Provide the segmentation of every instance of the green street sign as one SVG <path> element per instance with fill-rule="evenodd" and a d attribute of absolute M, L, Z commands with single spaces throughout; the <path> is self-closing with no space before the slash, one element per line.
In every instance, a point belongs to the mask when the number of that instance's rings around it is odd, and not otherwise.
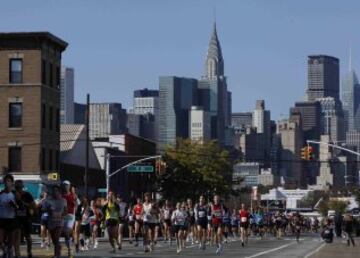
<path fill-rule="evenodd" d="M 152 173 L 154 172 L 154 168 L 153 166 L 145 165 L 132 165 L 134 166 L 129 166 L 127 169 L 128 172 L 133 173 Z"/>

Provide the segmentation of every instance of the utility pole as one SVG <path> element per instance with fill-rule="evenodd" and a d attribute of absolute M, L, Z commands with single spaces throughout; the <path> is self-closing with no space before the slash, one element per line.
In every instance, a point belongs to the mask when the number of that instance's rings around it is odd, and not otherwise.
<path fill-rule="evenodd" d="M 90 96 L 91 95 L 87 94 L 87 98 L 86 113 L 86 151 L 85 162 L 86 162 L 85 166 L 84 183 L 84 192 L 87 197 L 88 194 L 88 179 L 89 161 L 89 143 L 89 126 L 90 108 Z"/>

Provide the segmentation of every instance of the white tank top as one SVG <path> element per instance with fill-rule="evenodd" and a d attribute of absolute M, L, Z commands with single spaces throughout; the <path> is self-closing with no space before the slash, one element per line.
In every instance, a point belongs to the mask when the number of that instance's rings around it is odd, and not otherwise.
<path fill-rule="evenodd" d="M 0 193 L 0 218 L 5 219 L 10 219 L 15 218 L 15 208 L 9 203 L 11 202 L 15 203 L 15 196 L 13 192 L 4 192 Z"/>

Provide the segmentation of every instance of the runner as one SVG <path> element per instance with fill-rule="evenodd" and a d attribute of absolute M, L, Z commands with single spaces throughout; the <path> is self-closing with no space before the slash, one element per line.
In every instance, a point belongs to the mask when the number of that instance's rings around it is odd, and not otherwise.
<path fill-rule="evenodd" d="M 276 236 L 277 239 L 281 239 L 283 234 L 282 232 L 283 228 L 283 220 L 280 213 L 278 212 L 277 212 L 274 217 L 274 222 L 275 226 Z"/>
<path fill-rule="evenodd" d="M 210 202 L 208 203 L 209 209 L 209 211 L 207 215 L 207 219 L 208 223 L 207 228 L 208 226 L 207 231 L 207 235 L 209 246 L 215 245 L 214 244 L 214 233 L 212 227 L 212 218 L 210 208 L 212 206 L 212 202 Z"/>
<path fill-rule="evenodd" d="M 186 212 L 187 207 L 183 204 L 182 206 L 180 202 L 176 204 L 176 209 L 172 214 L 172 215 L 171 219 L 174 225 L 175 229 L 177 248 L 177 253 L 181 252 L 183 247 L 185 244 L 186 237 L 185 236 L 186 229 L 185 225 L 188 215 L 187 210 Z"/>
<path fill-rule="evenodd" d="M 143 224 L 143 218 L 142 220 L 143 212 L 143 206 L 140 198 L 137 198 L 137 203 L 134 207 L 133 209 L 133 213 L 135 217 L 135 246 L 138 246 L 138 241 Z"/>
<path fill-rule="evenodd" d="M 17 206 L 15 200 L 15 195 L 13 192 L 14 179 L 12 175 L 8 174 L 3 177 L 4 189 L 0 193 L 0 248 L 4 249 L 3 250 L 4 256 L 5 258 L 8 253 L 11 258 L 12 256 L 12 251 L 14 243 L 14 236 L 16 225 L 15 213 Z M 4 245 L 6 239 L 6 247 Z"/>
<path fill-rule="evenodd" d="M 91 219 L 94 215 L 94 213 L 92 209 L 89 205 L 88 203 L 88 199 L 85 197 L 83 197 L 82 200 L 79 212 L 81 217 L 80 232 L 80 237 L 81 251 L 85 251 L 89 250 L 90 239 L 91 235 Z"/>
<path fill-rule="evenodd" d="M 157 202 L 153 202 L 151 213 L 155 223 L 155 231 L 154 229 L 152 240 L 153 238 L 153 245 L 156 246 L 157 244 L 158 237 L 160 229 L 161 224 L 160 221 L 161 217 L 161 213 L 159 205 Z"/>
<path fill-rule="evenodd" d="M 231 216 L 231 230 L 233 238 L 236 239 L 238 236 L 239 220 L 238 213 L 237 215 L 236 209 L 233 209 Z"/>
<path fill-rule="evenodd" d="M 75 222 L 75 212 L 77 208 L 77 197 L 74 193 L 70 191 L 70 185 L 71 185 L 69 181 L 65 180 L 62 185 L 64 193 L 63 194 L 63 198 L 66 200 L 67 204 L 67 214 L 64 218 L 64 225 L 63 229 L 65 238 L 65 243 L 68 250 L 68 255 L 69 257 L 73 257 L 71 247 L 70 238 L 73 231 L 74 226 Z"/>
<path fill-rule="evenodd" d="M 254 217 L 255 222 L 256 224 L 257 230 L 262 240 L 264 236 L 264 215 L 260 207 L 258 207 L 253 215 Z"/>
<path fill-rule="evenodd" d="M 61 192 L 61 188 L 58 186 L 53 186 L 52 193 L 52 198 L 48 199 L 42 208 L 49 213 L 49 230 L 54 247 L 54 258 L 61 258 L 61 250 L 60 237 L 63 230 L 64 224 L 64 218 L 68 215 L 68 211 L 67 202 L 64 198 L 62 198 Z"/>
<path fill-rule="evenodd" d="M 205 198 L 204 196 L 200 196 L 199 203 L 195 206 L 194 210 L 198 236 L 197 238 L 199 241 L 199 249 L 205 250 L 206 246 L 206 239 L 207 235 L 206 232 L 208 224 L 208 220 L 209 208 L 206 204 L 205 202 Z"/>
<path fill-rule="evenodd" d="M 102 213 L 104 214 L 104 218 L 108 234 L 109 242 L 112 248 L 111 253 L 115 253 L 116 251 L 115 243 L 116 241 L 119 247 L 118 239 L 119 207 L 116 201 L 116 197 L 111 190 L 108 194 L 107 202 L 105 204 L 102 209 Z"/>
<path fill-rule="evenodd" d="M 223 219 L 222 217 L 223 228 L 224 226 L 223 234 L 225 238 L 225 243 L 228 243 L 228 238 L 229 234 L 231 231 L 231 216 L 229 210 L 224 205 L 223 209 L 224 209 Z"/>
<path fill-rule="evenodd" d="M 162 213 L 163 224 L 164 230 L 164 240 L 165 242 L 168 241 L 170 246 L 171 244 L 171 225 L 172 225 L 171 221 L 172 209 L 169 200 L 165 200 L 165 203 L 161 211 Z"/>
<path fill-rule="evenodd" d="M 144 196 L 143 210 L 144 232 L 144 251 L 146 252 L 153 251 L 154 247 L 154 241 L 156 226 L 158 225 L 159 221 L 159 216 L 160 212 L 157 206 L 153 208 L 153 202 L 152 202 L 150 193 L 146 193 Z"/>
<path fill-rule="evenodd" d="M 246 243 L 248 242 L 249 219 L 250 215 L 245 206 L 245 204 L 241 204 L 241 208 L 239 212 L 240 222 L 240 233 L 241 243 L 244 248 L 245 244 Z"/>
<path fill-rule="evenodd" d="M 220 202 L 220 198 L 219 195 L 215 195 L 214 198 L 214 203 L 210 206 L 210 210 L 212 218 L 212 227 L 215 237 L 215 242 L 217 247 L 216 254 L 220 254 L 221 253 L 223 248 L 222 243 L 222 237 L 223 233 L 222 226 L 222 221 L 224 213 L 224 211 L 223 207 Z"/>
<path fill-rule="evenodd" d="M 42 192 L 40 196 L 40 199 L 38 205 L 38 210 L 40 213 L 41 214 L 40 219 L 41 229 L 40 227 L 41 244 L 41 248 L 45 248 L 44 247 L 48 248 L 50 244 L 50 235 L 48 231 L 48 227 L 49 223 L 48 219 L 49 215 L 48 212 L 43 210 L 43 207 L 47 199 L 47 192 Z"/>
<path fill-rule="evenodd" d="M 293 221 L 295 230 L 295 234 L 296 240 L 298 243 L 300 239 L 301 228 L 302 224 L 302 219 L 299 213 L 297 213 L 293 216 Z"/>
<path fill-rule="evenodd" d="M 128 232 L 129 230 L 129 244 L 132 244 L 134 237 L 134 232 L 135 220 L 133 212 L 131 205 L 129 205 L 127 212 Z"/>
<path fill-rule="evenodd" d="M 187 199 L 187 204 L 186 202 L 187 210 L 189 215 L 188 219 L 189 225 L 187 232 L 186 231 L 188 240 L 186 241 L 191 242 L 191 243 L 193 246 L 196 235 L 195 219 L 193 202 L 192 201 L 191 199 Z"/>
<path fill-rule="evenodd" d="M 31 236 L 32 226 L 32 217 L 34 213 L 36 206 L 34 200 L 32 196 L 29 192 L 24 191 L 24 185 L 22 180 L 15 180 L 15 190 L 16 202 L 18 207 L 16 211 L 16 217 L 18 229 L 15 232 L 15 255 L 20 258 L 20 244 L 22 235 L 25 239 L 27 244 L 27 250 L 28 258 L 32 258 L 32 240 Z"/>
<path fill-rule="evenodd" d="M 125 203 L 120 195 L 118 195 L 117 198 L 117 202 L 119 206 L 119 221 L 118 236 L 119 250 L 122 249 L 123 234 L 124 228 L 126 222 L 127 210 L 127 203 Z"/>
<path fill-rule="evenodd" d="M 101 210 L 99 207 L 101 206 L 99 202 L 101 201 L 99 200 L 93 200 L 91 204 L 92 211 L 94 215 L 92 216 L 90 221 L 91 227 L 91 231 L 93 248 L 96 249 L 98 246 L 98 233 L 100 226 L 101 221 L 103 217 L 103 215 Z"/>

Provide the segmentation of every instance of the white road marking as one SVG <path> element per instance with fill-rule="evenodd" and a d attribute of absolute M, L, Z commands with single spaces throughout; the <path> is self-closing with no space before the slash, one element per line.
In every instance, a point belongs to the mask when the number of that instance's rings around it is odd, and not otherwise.
<path fill-rule="evenodd" d="M 324 243 L 321 245 L 316 249 L 304 256 L 304 258 L 308 258 L 322 249 L 326 244 L 327 243 Z"/>
<path fill-rule="evenodd" d="M 266 254 L 276 251 L 283 249 L 291 245 L 296 244 L 294 243 L 289 243 L 291 244 L 286 244 L 278 247 L 276 248 L 270 249 L 266 251 L 260 252 L 250 256 L 244 257 L 247 258 L 252 258 L 260 256 Z"/>

